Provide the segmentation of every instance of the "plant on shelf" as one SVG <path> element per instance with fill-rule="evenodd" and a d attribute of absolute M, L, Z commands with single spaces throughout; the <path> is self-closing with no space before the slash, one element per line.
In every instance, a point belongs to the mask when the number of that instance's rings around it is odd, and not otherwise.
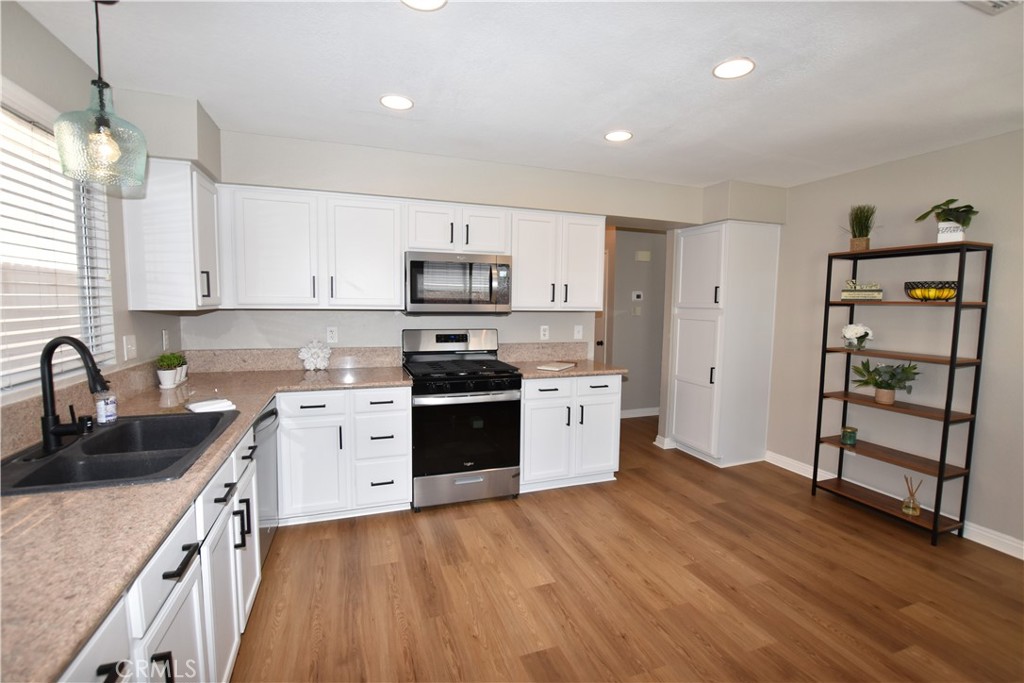
<path fill-rule="evenodd" d="M 860 323 L 852 323 L 843 327 L 842 334 L 846 348 L 856 350 L 860 350 L 864 348 L 867 340 L 873 340 L 873 331 L 867 326 Z"/>
<path fill-rule="evenodd" d="M 938 242 L 963 240 L 964 230 L 970 226 L 973 217 L 979 213 L 972 205 L 953 206 L 959 199 L 951 198 L 930 208 L 915 219 L 916 223 L 922 221 L 933 215 L 938 223 Z"/>
<path fill-rule="evenodd" d="M 873 228 L 874 217 L 876 212 L 876 206 L 863 204 L 851 206 L 848 217 L 849 226 L 847 230 L 851 233 L 850 251 L 867 251 L 870 247 L 869 236 Z"/>
<path fill-rule="evenodd" d="M 856 386 L 871 386 L 875 388 L 875 401 L 880 404 L 891 405 L 894 401 L 895 390 L 903 390 L 909 394 L 913 391 L 911 383 L 919 374 L 916 364 L 904 364 L 896 365 L 878 364 L 872 367 L 867 359 L 858 366 L 853 366 L 853 372 L 859 379 Z"/>

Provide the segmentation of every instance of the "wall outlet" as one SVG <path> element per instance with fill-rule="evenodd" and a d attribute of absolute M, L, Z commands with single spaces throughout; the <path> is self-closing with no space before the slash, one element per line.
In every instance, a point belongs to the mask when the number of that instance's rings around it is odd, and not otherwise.
<path fill-rule="evenodd" d="M 170 344 L 168 331 L 165 329 L 161 331 L 162 333 L 162 350 L 166 352 L 169 348 Z"/>
<path fill-rule="evenodd" d="M 137 358 L 137 341 L 135 335 L 123 335 L 123 346 L 124 360 L 127 361 Z"/>
<path fill-rule="evenodd" d="M 583 340 L 583 325 L 575 325 L 573 329 L 573 340 Z"/>
<path fill-rule="evenodd" d="M 326 342 L 330 344 L 331 343 L 338 343 L 338 326 L 327 326 L 326 331 Z"/>
<path fill-rule="evenodd" d="M 548 325 L 541 325 L 540 328 L 540 340 L 550 340 L 550 330 Z"/>

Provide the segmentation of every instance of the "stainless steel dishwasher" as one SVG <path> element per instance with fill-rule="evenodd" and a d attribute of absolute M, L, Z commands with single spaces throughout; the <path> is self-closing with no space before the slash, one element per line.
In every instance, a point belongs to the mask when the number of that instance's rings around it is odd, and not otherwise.
<path fill-rule="evenodd" d="M 278 500 L 278 463 L 277 432 L 279 421 L 275 398 L 270 401 L 254 423 L 255 458 L 257 469 L 257 490 L 259 518 L 259 530 L 261 554 L 261 563 L 265 560 L 279 523 Z"/>

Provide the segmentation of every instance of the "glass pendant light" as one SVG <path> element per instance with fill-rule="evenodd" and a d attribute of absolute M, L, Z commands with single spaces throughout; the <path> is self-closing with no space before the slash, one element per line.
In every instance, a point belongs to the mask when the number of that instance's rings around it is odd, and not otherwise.
<path fill-rule="evenodd" d="M 99 4 L 115 4 L 117 0 L 94 0 L 96 27 L 97 61 L 97 79 L 92 81 L 91 102 L 86 110 L 63 113 L 54 124 L 54 133 L 64 175 L 79 181 L 121 186 L 140 186 L 144 181 L 147 152 L 145 137 L 138 128 L 115 114 L 110 85 L 103 80 L 100 46 Z"/>

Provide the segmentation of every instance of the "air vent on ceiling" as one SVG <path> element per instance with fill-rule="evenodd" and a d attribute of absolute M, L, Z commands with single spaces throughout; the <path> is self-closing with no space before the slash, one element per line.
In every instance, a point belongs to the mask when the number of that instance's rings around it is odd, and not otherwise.
<path fill-rule="evenodd" d="M 965 0 L 964 3 L 989 15 L 997 15 L 1013 7 L 1021 4 L 1021 0 Z"/>

